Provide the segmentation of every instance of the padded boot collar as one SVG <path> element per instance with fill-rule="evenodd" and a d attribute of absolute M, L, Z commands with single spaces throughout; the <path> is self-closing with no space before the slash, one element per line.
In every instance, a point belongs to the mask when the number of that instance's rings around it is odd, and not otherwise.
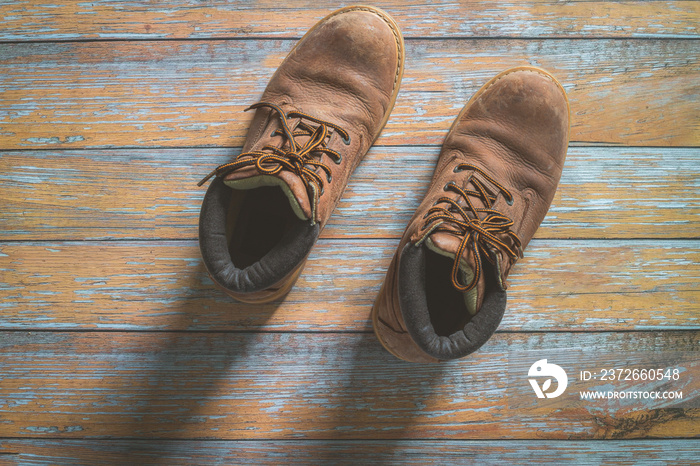
<path fill-rule="evenodd" d="M 470 319 L 464 328 L 448 336 L 438 336 L 431 323 L 425 287 L 426 281 L 426 272 L 425 261 L 426 247 L 422 245 L 417 246 L 408 242 L 401 251 L 398 272 L 398 280 L 400 307 L 407 330 L 417 345 L 427 354 L 441 360 L 460 358 L 477 350 L 492 336 L 500 323 L 506 308 L 506 292 L 498 285 L 499 281 L 493 268 L 487 266 L 484 271 L 487 278 L 483 302 L 478 313 Z"/>

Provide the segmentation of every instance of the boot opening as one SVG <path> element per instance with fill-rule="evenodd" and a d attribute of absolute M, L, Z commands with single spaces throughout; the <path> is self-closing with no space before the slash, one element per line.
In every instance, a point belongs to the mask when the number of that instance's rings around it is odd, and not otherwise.
<path fill-rule="evenodd" d="M 278 186 L 265 186 L 254 189 L 242 190 L 231 190 L 231 200 L 229 204 L 227 216 L 226 233 L 229 254 L 232 262 L 236 268 L 243 269 L 258 262 L 273 249 L 292 228 L 300 221 L 291 208 L 288 198 Z"/>
<path fill-rule="evenodd" d="M 427 304 L 430 320 L 436 334 L 440 336 L 448 336 L 463 329 L 471 318 L 466 306 L 464 294 L 455 289 L 452 284 L 451 274 L 453 259 L 425 248 L 425 285 Z"/>

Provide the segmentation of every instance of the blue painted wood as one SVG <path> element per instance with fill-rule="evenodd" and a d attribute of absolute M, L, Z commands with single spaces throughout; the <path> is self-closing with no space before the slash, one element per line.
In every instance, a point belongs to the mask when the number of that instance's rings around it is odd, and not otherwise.
<path fill-rule="evenodd" d="M 33 439 L 29 440 L 0 440 L 0 460 L 3 464 L 31 466 L 64 464 L 74 466 L 108 465 L 126 462 L 134 464 L 155 463 L 172 465 L 191 464 L 223 465 L 238 464 L 327 464 L 342 465 L 369 464 L 435 465 L 472 463 L 497 465 L 506 463 L 512 465 L 554 464 L 598 465 L 603 464 L 643 464 L 647 465 L 694 464 L 700 455 L 700 442 L 693 440 L 584 441 L 569 439 L 559 441 L 531 440 L 524 441 L 514 440 L 461 440 L 451 441 L 429 440 L 286 440 L 236 441 L 180 440 L 171 441 L 141 440 L 60 440 Z"/>
<path fill-rule="evenodd" d="M 678 359 L 678 353 L 698 351 L 700 331 L 666 332 L 572 333 L 531 333 L 497 334 L 472 357 L 441 364 L 414 364 L 401 361 L 388 353 L 371 333 L 286 333 L 76 332 L 0 332 L 0 365 L 3 369 L 0 387 L 0 436 L 36 438 L 247 439 L 487 439 L 492 438 L 537 439 L 639 438 L 649 436 L 700 437 L 700 381 L 696 376 L 700 359 L 691 355 Z M 578 367 L 595 368 L 596 360 L 613 360 L 621 364 L 661 364 L 684 371 L 677 383 L 665 381 L 622 384 L 629 390 L 683 390 L 682 401 L 659 400 L 646 403 L 581 403 L 576 390 L 566 394 L 568 401 L 560 405 L 538 403 L 526 379 L 527 365 L 546 356 L 575 374 Z M 611 382 L 592 381 L 585 387 L 611 387 Z M 517 358 L 528 360 L 528 364 L 518 366 Z M 572 387 L 581 387 L 570 374 Z"/>
<path fill-rule="evenodd" d="M 4 91 L 7 112 L 0 116 L 0 128 L 6 149 L 153 147 L 242 146 L 250 115 L 241 111 L 257 101 L 274 71 L 296 41 L 288 40 L 214 40 L 202 41 L 35 43 L 7 44 L 0 48 L 0 86 Z M 547 69 L 561 81 L 568 94 L 572 111 L 572 142 L 663 146 L 698 146 L 700 139 L 692 122 L 697 120 L 700 53 L 693 40 L 484 40 L 423 40 L 407 41 L 405 72 L 395 108 L 377 144 L 382 145 L 441 144 L 454 118 L 473 94 L 492 77 L 507 68 L 529 64 Z"/>
<path fill-rule="evenodd" d="M 495 463 L 532 464 L 553 460 L 592 465 L 611 461 L 692 463 L 699 454 L 697 440 L 585 441 L 581 438 L 700 437 L 697 408 L 606 412 L 589 405 L 552 412 L 514 409 L 504 379 L 509 356 L 530 349 L 581 348 L 593 361 L 603 352 L 653 359 L 669 351 L 698 350 L 698 239 L 696 227 L 699 210 L 697 107 L 699 3 L 683 1 L 569 2 L 433 2 L 427 15 L 425 3 L 378 1 L 395 16 L 407 38 L 408 57 L 402 93 L 379 145 L 359 169 L 299 283 L 283 303 L 260 306 L 234 304 L 213 288 L 202 268 L 194 240 L 201 192 L 192 183 L 240 147 L 249 120 L 238 112 L 257 99 L 277 64 L 307 28 L 335 6 L 255 1 L 64 2 L 19 0 L 0 4 L 0 40 L 21 42 L 0 45 L 0 328 L 29 331 L 0 332 L 0 437 L 0 464 L 207 463 Z M 535 241 L 513 273 L 509 309 L 500 331 L 482 350 L 467 360 L 436 366 L 409 366 L 389 356 L 369 333 L 368 312 L 402 228 L 421 197 L 445 131 L 464 102 L 496 71 L 527 63 L 548 68 L 563 81 L 572 102 L 573 146 L 560 192 L 539 236 Z M 610 147 L 616 145 L 688 146 L 671 149 Z M 22 43 L 78 39 L 77 43 Z M 466 440 L 506 437 L 525 441 Z M 93 436 L 144 440 L 94 440 Z M 697 394 L 697 380 L 686 386 Z"/>
<path fill-rule="evenodd" d="M 147 3 L 126 0 L 91 2 L 57 2 L 53 0 L 15 0 L 0 5 L 0 15 L 4 20 L 0 40 L 151 39 L 165 38 L 258 37 L 300 37 L 315 22 L 347 2 L 327 2 L 311 4 L 302 0 L 287 0 L 283 7 L 274 0 L 210 0 L 204 3 L 194 0 L 152 0 Z M 395 18 L 406 37 L 575 37 L 698 38 L 697 18 L 700 11 L 693 1 L 561 2 L 546 0 L 524 2 L 512 1 L 494 1 L 454 2 L 443 0 L 430 2 L 430 11 L 424 11 L 425 4 L 419 0 L 377 0 L 371 5 L 384 9 Z"/>
<path fill-rule="evenodd" d="M 205 190 L 195 185 L 204 174 L 239 153 L 238 149 L 133 149 L 76 151 L 62 150 L 7 152 L 0 154 L 0 197 L 4 199 L 4 215 L 0 217 L 0 240 L 53 240 L 150 238 L 196 239 L 199 211 Z M 537 238 L 696 238 L 700 203 L 700 148 L 639 148 L 571 146 L 555 200 L 538 233 Z M 351 178 L 345 194 L 322 235 L 327 238 L 398 238 L 424 195 L 436 162 L 440 147 L 374 147 Z"/>
<path fill-rule="evenodd" d="M 55 330 L 86 329 L 145 331 L 162 330 L 214 331 L 229 330 L 307 332 L 328 331 L 372 331 L 368 317 L 398 240 L 367 239 L 345 240 L 321 239 L 315 246 L 297 284 L 283 301 L 262 305 L 238 304 L 214 287 L 203 266 L 196 241 L 35 242 L 0 243 L 0 310 L 0 329 Z M 699 329 L 700 240 L 669 241 L 643 240 L 628 241 L 534 240 L 511 273 L 508 309 L 500 328 L 504 331 L 579 331 Z"/>

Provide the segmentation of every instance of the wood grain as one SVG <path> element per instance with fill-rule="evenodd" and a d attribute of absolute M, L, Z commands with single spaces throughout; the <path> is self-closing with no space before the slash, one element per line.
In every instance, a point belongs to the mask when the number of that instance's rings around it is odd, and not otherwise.
<path fill-rule="evenodd" d="M 221 331 L 225 330 L 302 331 L 372 331 L 368 316 L 398 240 L 320 240 L 313 250 L 306 267 L 291 293 L 280 303 L 253 305 L 236 303 L 214 287 L 202 265 L 196 242 L 141 242 L 0 243 L 1 295 L 0 329 L 189 330 Z M 509 303 L 500 331 L 595 331 L 700 328 L 699 302 L 700 294 L 700 243 L 696 241 L 551 241 L 534 240 L 510 276 Z"/>
<path fill-rule="evenodd" d="M 343 6 L 340 2 L 324 3 L 322 7 L 299 0 L 288 0 L 283 5 L 273 0 L 252 1 L 230 1 L 218 0 L 203 2 L 192 0 L 166 1 L 73 2 L 59 3 L 54 0 L 17 0 L 0 5 L 0 17 L 4 17 L 0 40 L 24 41 L 86 39 L 222 38 L 301 37 L 312 25 L 338 7 Z M 418 0 L 378 0 L 371 4 L 389 12 L 398 23 L 405 37 L 539 37 L 543 36 L 570 37 L 608 36 L 615 37 L 698 37 L 698 20 L 700 8 L 695 1 L 634 1 L 612 2 L 598 1 L 576 2 L 536 1 L 528 2 L 506 1 L 452 2 L 446 0 L 431 2 L 429 12 L 424 11 L 425 3 Z"/>
<path fill-rule="evenodd" d="M 197 237 L 198 215 L 205 189 L 196 187 L 196 182 L 214 167 L 228 160 L 239 149 L 154 150 L 25 151 L 0 153 L 0 196 L 4 203 L 4 215 L 0 217 L 0 240 L 57 240 L 146 238 L 193 239 Z M 553 204 L 536 238 L 698 238 L 697 221 L 700 215 L 700 149 L 685 149 L 571 147 L 564 172 Z M 324 238 L 398 238 L 424 195 L 439 153 L 439 147 L 377 147 L 372 149 L 351 179 L 345 194 L 323 233 Z"/>
<path fill-rule="evenodd" d="M 560 364 L 581 364 L 606 352 L 648 361 L 666 351 L 681 352 L 697 351 L 700 332 L 696 332 L 508 334 L 495 335 L 475 356 L 446 364 L 420 365 L 399 361 L 383 349 L 372 334 L 196 333 L 13 332 L 0 334 L 0 365 L 4 368 L 0 396 L 0 435 L 15 437 L 83 438 L 90 437 L 143 438 L 300 439 L 370 438 L 374 439 L 419 438 L 481 439 L 492 438 L 533 439 L 572 439 L 700 436 L 700 409 L 691 407 L 700 399 L 700 380 L 690 374 L 674 388 L 664 382 L 645 385 L 646 389 L 684 390 L 683 405 L 657 402 L 654 409 L 640 409 L 628 404 L 565 403 L 558 410 L 538 403 L 525 379 L 518 386 L 507 384 L 508 365 L 514 354 L 556 354 Z M 512 409 L 511 404 L 523 401 L 529 406 Z"/>
<path fill-rule="evenodd" d="M 216 40 L 194 41 L 39 43 L 5 44 L 0 50 L 0 82 L 5 110 L 0 116 L 0 132 L 3 149 L 51 148 L 241 146 L 251 115 L 241 113 L 244 108 L 258 100 L 271 75 L 295 42 L 288 40 Z M 697 146 L 700 142 L 700 124 L 697 110 L 700 91 L 699 52 L 694 41 L 580 40 L 417 40 L 406 42 L 406 66 L 401 93 L 378 145 L 440 144 L 451 123 L 468 99 L 491 77 L 509 67 L 530 64 L 548 69 L 562 82 L 569 96 L 572 111 L 572 142 L 665 146 Z"/>
<path fill-rule="evenodd" d="M 697 440 L 637 440 L 633 442 L 612 440 L 591 442 L 574 440 L 558 441 L 534 440 L 463 440 L 459 441 L 423 440 L 277 440 L 243 441 L 171 440 L 167 441 L 129 440 L 62 440 L 42 439 L 20 440 L 0 440 L 0 458 L 8 465 L 21 465 L 26 466 L 55 464 L 57 458 L 74 466 L 85 466 L 121 464 L 127 461 L 137 464 L 189 465 L 194 464 L 327 464 L 342 465 L 369 464 L 435 465 L 472 463 L 477 464 L 508 464 L 513 465 L 558 464 L 596 465 L 601 464 L 692 464 L 700 453 Z"/>
<path fill-rule="evenodd" d="M 236 303 L 214 288 L 202 265 L 196 240 L 198 214 L 204 190 L 194 185 L 202 175 L 240 151 L 251 115 L 241 111 L 258 100 L 275 68 L 313 23 L 339 6 L 302 1 L 180 0 L 77 2 L 14 0 L 0 5 L 0 464 L 406 464 L 675 463 L 697 463 L 700 432 L 700 239 L 697 228 L 700 211 L 700 1 L 453 1 L 377 0 L 396 19 L 406 38 L 406 71 L 396 107 L 380 139 L 356 173 L 294 289 L 282 302 L 256 306 Z M 405 224 L 425 192 L 444 134 L 465 102 L 495 73 L 525 63 L 549 69 L 565 86 L 571 103 L 572 142 L 560 188 L 544 224 L 511 275 L 508 309 L 498 332 L 479 352 L 463 360 L 432 366 L 407 364 L 386 353 L 371 332 L 370 309 Z M 682 404 L 539 404 L 524 379 L 511 380 L 518 355 L 550 359 L 563 365 L 611 361 L 683 366 L 681 384 L 650 383 L 635 388 L 685 391 Z"/>

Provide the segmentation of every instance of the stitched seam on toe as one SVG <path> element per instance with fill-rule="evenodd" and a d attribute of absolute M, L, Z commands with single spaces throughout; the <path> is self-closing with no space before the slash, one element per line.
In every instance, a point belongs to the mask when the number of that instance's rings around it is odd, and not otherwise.
<path fill-rule="evenodd" d="M 523 72 L 527 72 L 537 74 L 546 78 L 552 83 L 556 84 L 555 79 L 551 75 L 543 73 L 535 69 L 514 69 L 514 70 L 506 72 L 500 76 L 483 89 L 477 100 L 483 99 L 482 98 L 488 89 L 489 89 L 497 83 L 502 79 L 512 74 Z"/>

